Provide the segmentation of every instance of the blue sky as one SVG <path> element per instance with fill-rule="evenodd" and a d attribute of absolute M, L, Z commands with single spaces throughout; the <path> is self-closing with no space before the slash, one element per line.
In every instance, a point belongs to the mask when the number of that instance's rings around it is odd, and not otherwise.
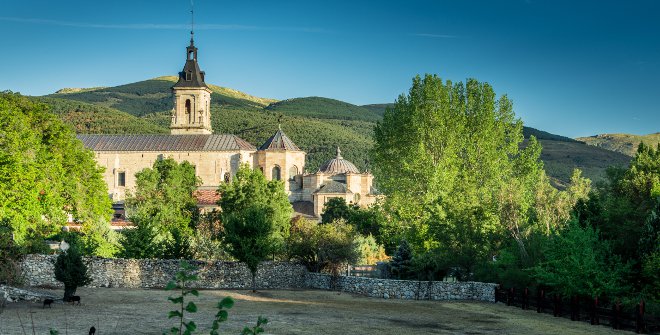
<path fill-rule="evenodd" d="M 200 49 L 200 65 L 207 74 L 207 82 L 240 90 L 254 95 L 279 99 L 308 96 L 322 96 L 359 104 L 393 102 L 398 95 L 406 92 L 415 74 L 434 73 L 443 78 L 458 81 L 471 77 L 491 83 L 499 94 L 506 94 L 514 100 L 516 113 L 527 125 L 554 133 L 573 137 L 615 132 L 643 134 L 660 132 L 660 1 L 565 1 L 561 0 L 405 1 L 227 1 L 195 0 L 196 44 Z M 190 0 L 132 1 L 125 0 L 99 1 L 3 0 L 0 15 L 0 72 L 0 90 L 10 90 L 32 95 L 44 95 L 64 87 L 114 86 L 164 75 L 175 75 L 183 66 L 189 36 Z"/>

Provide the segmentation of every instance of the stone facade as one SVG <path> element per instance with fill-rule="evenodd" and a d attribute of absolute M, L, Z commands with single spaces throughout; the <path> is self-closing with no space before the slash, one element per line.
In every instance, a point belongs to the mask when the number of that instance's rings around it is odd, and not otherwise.
<path fill-rule="evenodd" d="M 333 282 L 331 275 L 315 273 L 308 273 L 306 287 L 328 290 L 333 289 L 345 292 L 387 299 L 409 299 L 432 300 L 467 300 L 495 302 L 495 289 L 498 284 L 475 282 L 450 282 L 436 281 L 431 283 L 427 281 L 418 281 L 383 279 L 347 276 L 340 276 Z M 429 299 L 429 290 L 431 294 L 431 299 Z"/>
<path fill-rule="evenodd" d="M 106 168 L 103 176 L 109 189 L 111 198 L 115 201 L 120 201 L 124 199 L 127 193 L 135 189 L 136 183 L 135 173 L 147 168 L 151 168 L 156 160 L 163 158 L 172 158 L 180 163 L 186 161 L 195 166 L 196 175 L 203 181 L 201 188 L 217 190 L 218 186 L 228 178 L 233 178 L 241 164 L 246 163 L 252 166 L 254 152 L 246 150 L 237 150 L 233 151 L 191 151 L 187 152 L 175 151 L 95 151 L 96 163 Z"/>
<path fill-rule="evenodd" d="M 285 262 L 264 262 L 259 267 L 257 274 L 257 287 L 261 289 L 297 289 L 306 288 L 327 290 L 334 289 L 341 291 L 373 297 L 389 299 L 428 299 L 430 288 L 431 300 L 471 300 L 495 302 L 495 284 L 474 282 L 425 282 L 345 276 L 340 276 L 333 282 L 332 277 L 326 274 L 310 273 L 300 264 Z M 161 288 L 165 287 L 179 269 L 179 261 L 150 259 L 141 260 L 129 259 L 106 259 L 87 256 L 84 261 L 93 280 L 89 287 Z M 215 262 L 190 261 L 198 268 L 197 273 L 199 280 L 191 283 L 191 287 L 210 289 L 246 289 L 251 287 L 251 274 L 243 263 L 219 261 Z M 27 285 L 41 287 L 62 287 L 61 283 L 55 280 L 53 272 L 56 255 L 26 255 L 21 264 L 22 272 Z"/>

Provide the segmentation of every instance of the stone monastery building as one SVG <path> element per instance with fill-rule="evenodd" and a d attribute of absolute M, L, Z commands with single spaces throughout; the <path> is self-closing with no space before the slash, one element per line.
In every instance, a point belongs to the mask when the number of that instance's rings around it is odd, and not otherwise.
<path fill-rule="evenodd" d="M 190 45 L 186 49 L 186 61 L 177 83 L 172 87 L 174 106 L 171 116 L 171 135 L 78 135 L 84 146 L 94 151 L 98 164 L 106 168 L 104 177 L 116 208 L 121 208 L 127 191 L 135 187 L 135 174 L 145 168 L 151 168 L 155 160 L 170 157 L 180 162 L 187 161 L 196 166 L 196 175 L 202 179 L 202 185 L 196 194 L 201 208 L 215 207 L 215 202 L 218 198 L 216 191 L 221 183 L 230 183 L 242 163 L 262 171 L 268 180 L 282 180 L 296 211 L 303 214 L 319 217 L 325 204 L 329 199 L 338 197 L 365 207 L 376 200 L 372 185 L 373 177 L 369 172 L 361 173 L 354 164 L 342 158 L 338 147 L 336 157 L 329 160 L 315 173 L 304 173 L 306 153 L 298 148 L 290 138 L 280 129 L 258 148 L 233 134 L 213 134 L 210 114 L 211 91 L 205 83 L 205 72 L 201 71 L 197 60 L 198 50 L 191 35 Z"/>

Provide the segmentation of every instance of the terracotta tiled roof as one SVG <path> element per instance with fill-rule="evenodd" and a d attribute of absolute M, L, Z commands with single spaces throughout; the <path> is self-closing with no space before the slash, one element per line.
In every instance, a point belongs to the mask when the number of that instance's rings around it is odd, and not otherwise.
<path fill-rule="evenodd" d="M 258 150 L 280 150 L 301 151 L 286 134 L 280 128 L 277 132 L 266 141 Z"/>
<path fill-rule="evenodd" d="M 200 206 L 215 206 L 217 205 L 217 201 L 220 199 L 220 195 L 218 194 L 216 190 L 198 190 L 194 192 L 194 196 L 197 200 L 197 204 Z"/>
<path fill-rule="evenodd" d="M 356 166 L 351 162 L 345 159 L 341 156 L 341 152 L 339 148 L 337 148 L 337 156 L 334 158 L 326 162 L 319 168 L 319 172 L 327 173 L 331 174 L 350 173 L 356 173 L 356 174 L 360 173 Z"/>
<path fill-rule="evenodd" d="M 81 140 L 86 148 L 96 151 L 216 151 L 239 150 L 255 150 L 256 147 L 242 139 L 234 135 L 224 134 L 214 134 L 212 135 L 78 135 L 77 138 Z"/>

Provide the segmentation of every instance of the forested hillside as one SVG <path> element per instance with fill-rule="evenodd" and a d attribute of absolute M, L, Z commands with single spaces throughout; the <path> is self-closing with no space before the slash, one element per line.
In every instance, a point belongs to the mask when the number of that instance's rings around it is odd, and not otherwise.
<path fill-rule="evenodd" d="M 359 106 L 337 100 L 319 97 L 294 98 L 281 101 L 256 97 L 232 89 L 209 85 L 212 90 L 212 125 L 215 132 L 235 134 L 258 146 L 277 130 L 278 119 L 281 119 L 282 128 L 297 145 L 308 153 L 307 171 L 313 172 L 325 161 L 333 157 L 337 146 L 341 147 L 343 156 L 354 163 L 361 170 L 369 169 L 368 152 L 373 144 L 373 128 L 391 104 L 376 104 Z M 53 111 L 80 133 L 167 133 L 173 104 L 171 88 L 177 77 L 169 76 L 113 87 L 104 87 L 88 89 L 67 89 L 40 99 L 54 107 Z M 541 156 L 548 174 L 557 186 L 567 183 L 574 168 L 581 168 L 587 177 L 597 180 L 604 178 L 605 169 L 611 165 L 624 166 L 631 160 L 628 156 L 581 143 L 572 139 L 532 128 L 524 127 L 524 137 L 536 136 L 544 148 Z"/>

